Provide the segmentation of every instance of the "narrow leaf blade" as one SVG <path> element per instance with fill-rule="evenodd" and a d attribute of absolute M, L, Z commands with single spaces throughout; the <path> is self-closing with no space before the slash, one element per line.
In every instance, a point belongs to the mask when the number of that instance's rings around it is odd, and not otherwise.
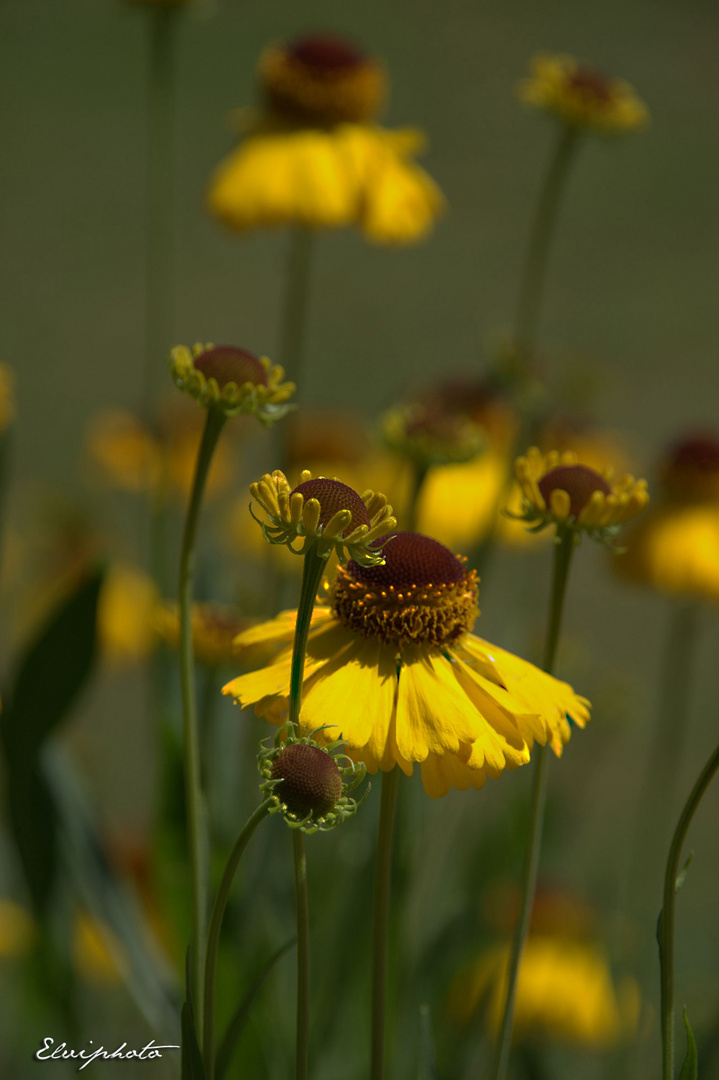
<path fill-rule="evenodd" d="M 696 1041 L 688 1018 L 686 1006 L 683 1011 L 683 1016 L 687 1037 L 687 1053 L 680 1073 L 679 1080 L 697 1080 L 698 1074 L 698 1058 Z"/>

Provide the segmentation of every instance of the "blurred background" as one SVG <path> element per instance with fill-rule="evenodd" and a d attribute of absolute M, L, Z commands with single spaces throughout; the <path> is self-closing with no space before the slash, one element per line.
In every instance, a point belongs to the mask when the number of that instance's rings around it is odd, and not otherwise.
<path fill-rule="evenodd" d="M 515 87 L 535 51 L 567 52 L 630 81 L 652 112 L 649 130 L 624 139 L 584 138 L 567 190 L 551 254 L 540 338 L 547 384 L 568 405 L 584 407 L 621 442 L 633 471 L 654 481 L 663 450 L 685 433 L 718 429 L 719 373 L 717 365 L 719 16 L 714 4 L 665 0 L 578 5 L 421 0 L 344 6 L 311 0 L 302 4 L 198 1 L 179 14 L 176 41 L 176 270 L 172 341 L 226 341 L 277 360 L 288 235 L 286 228 L 235 235 L 208 215 L 204 202 L 209 175 L 236 142 L 228 115 L 256 101 L 254 66 L 265 44 L 325 28 L 349 36 L 388 64 L 392 92 L 382 123 L 423 128 L 430 142 L 421 162 L 446 195 L 447 211 L 426 241 L 409 247 L 372 246 L 353 228 L 322 233 L 314 246 L 300 407 L 349 414 L 370 426 L 387 406 L 450 375 L 481 375 L 511 328 L 527 234 L 554 138 L 553 119 L 517 104 Z M 6 0 L 0 7 L 0 361 L 14 371 L 17 412 L 6 454 L 0 670 L 3 688 L 78 560 L 101 555 L 114 564 L 141 566 L 149 544 L 142 498 L 110 484 L 90 446 L 102 410 L 143 411 L 146 306 L 148 7 L 116 0 Z M 548 897 L 570 896 L 610 958 L 617 995 L 627 975 L 641 985 L 642 1002 L 631 1036 L 593 1044 L 540 1030 L 514 1065 L 516 1077 L 646 1077 L 658 1074 L 658 967 L 652 940 L 672 822 L 715 743 L 717 726 L 716 604 L 697 604 L 693 679 L 679 716 L 671 787 L 637 820 L 657 710 L 666 691 L 666 643 L 676 599 L 627 585 L 611 574 L 605 549 L 585 542 L 575 562 L 558 673 L 594 702 L 592 724 L 573 738 L 561 762 L 553 763 L 543 874 Z M 414 777 L 403 794 L 395 924 L 396 1077 L 462 1077 L 481 1067 L 489 1046 L 483 1015 L 456 1006 L 458 974 L 508 929 L 496 917 L 498 891 L 517 874 L 530 780 L 523 769 L 478 792 L 457 792 L 432 803 Z M 151 722 L 141 643 L 131 628 L 129 645 L 102 659 L 62 732 L 62 753 L 70 757 L 73 783 L 133 899 L 153 877 L 149 921 L 171 924 L 158 932 L 166 951 L 153 967 L 170 1003 L 182 960 L 182 843 L 157 831 L 158 808 L 168 804 L 162 740 Z M 368 903 L 376 798 L 370 797 L 355 822 L 308 843 L 315 907 L 317 1021 L 314 1036 L 316 1080 L 365 1076 Z M 677 1004 L 686 1003 L 700 1046 L 703 1080 L 719 1076 L 719 864 L 716 839 L 719 788 L 708 792 L 687 843 L 697 853 L 677 907 Z M 236 952 L 224 958 L 228 999 L 293 932 L 288 836 L 275 820 L 250 854 L 233 912 Z M 270 438 L 240 421 L 227 441 L 226 474 L 203 524 L 199 595 L 256 605 L 248 554 L 227 523 L 252 479 L 274 466 Z M 500 549 L 482 576 L 478 633 L 537 661 L 549 588 L 549 546 Z M 3 951 L 0 931 L 0 984 L 9 1004 L 0 1023 L 2 1075 L 21 1080 L 42 1067 L 30 1059 L 44 1037 L 69 1038 L 53 989 L 44 1000 L 18 945 Z M 75 1045 L 135 1043 L 174 1029 L 128 995 L 101 946 L 93 973 L 76 962 Z M 292 1061 L 293 961 L 286 954 L 265 984 L 240 1047 L 236 1075 L 285 1077 Z M 255 804 L 254 747 L 267 727 L 221 701 L 216 716 L 225 775 L 220 835 L 226 847 Z M 0 840 L 1 895 L 25 911 L 29 900 L 7 829 Z M 165 595 L 172 595 L 183 489 L 169 509 Z M 402 1043 L 427 1047 L 430 1031 L 439 1063 L 436 1075 L 398 1051 Z M 156 385 L 173 409 L 177 395 L 158 355 Z M 250 919 L 268 953 L 241 951 Z M 120 584 L 118 592 L 136 613 L 144 595 Z M 175 1075 L 170 1058 L 144 1067 L 159 1077 Z M 162 707 L 177 712 L 175 683 L 169 681 Z M 638 843 L 656 811 L 662 832 Z M 53 1063 L 54 1076 L 72 1075 L 73 1065 Z M 110 1075 L 113 1065 L 92 1064 L 95 1075 Z M 275 1042 L 261 1035 L 277 1022 Z"/>

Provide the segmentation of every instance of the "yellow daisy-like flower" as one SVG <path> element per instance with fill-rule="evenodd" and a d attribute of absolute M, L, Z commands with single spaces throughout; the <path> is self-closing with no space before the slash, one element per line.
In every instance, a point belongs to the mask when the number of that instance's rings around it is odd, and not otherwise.
<path fill-rule="evenodd" d="M 640 1001 L 638 988 L 634 980 L 628 976 L 615 988 L 606 951 L 598 942 L 574 939 L 564 934 L 532 934 L 526 942 L 519 969 L 516 993 L 514 1031 L 517 1038 L 535 1035 L 548 1036 L 554 1040 L 589 1049 L 609 1049 L 636 1032 Z M 470 1022 L 482 1001 L 486 1001 L 486 1024 L 489 1032 L 495 1039 L 500 1029 L 507 987 L 510 947 L 509 943 L 490 949 L 469 972 L 459 978 L 451 994 L 450 1010 L 461 1023 Z"/>
<path fill-rule="evenodd" d="M 532 447 L 515 462 L 515 475 L 523 494 L 523 511 L 520 516 L 532 527 L 538 530 L 552 525 L 586 531 L 595 539 L 606 540 L 614 534 L 619 526 L 637 515 L 649 502 L 646 480 L 636 480 L 629 474 L 617 482 L 612 482 L 612 469 L 607 469 L 603 474 L 578 462 L 576 453 L 552 451 L 544 455 L 537 447 Z"/>
<path fill-rule="evenodd" d="M 239 618 L 231 608 L 215 603 L 197 603 L 192 605 L 191 625 L 194 656 L 202 663 L 209 667 L 223 667 L 238 656 L 234 644 L 236 637 L 251 625 L 250 620 Z M 166 603 L 156 609 L 155 626 L 159 637 L 174 649 L 179 648 L 180 632 L 178 604 Z M 259 663 L 265 656 L 268 649 L 259 647 L 253 656 Z M 254 659 L 245 657 L 245 661 Z"/>
<path fill-rule="evenodd" d="M 401 533 L 384 541 L 385 565 L 365 567 L 353 560 L 339 570 L 326 606 L 315 607 L 307 648 L 300 726 L 304 732 L 318 731 L 315 738 L 345 740 L 350 758 L 363 762 L 371 773 L 399 766 L 408 776 L 419 762 L 425 791 L 434 798 L 445 794 L 451 789 L 481 788 L 488 779 L 527 762 L 533 742 L 549 743 L 558 756 L 569 738 L 572 723 L 583 727 L 589 718 L 588 703 L 569 687 L 526 662 L 470 634 L 477 615 L 477 578 L 461 559 L 433 539 L 414 533 Z M 244 706 L 254 703 L 256 713 L 281 726 L 287 714 L 295 612 L 283 612 L 274 620 L 241 634 L 236 643 L 241 648 L 271 641 L 281 650 L 271 665 L 231 681 L 223 690 Z"/>
<path fill-rule="evenodd" d="M 707 433 L 680 441 L 673 449 L 663 468 L 663 498 L 623 537 L 623 554 L 612 561 L 617 573 L 628 580 L 647 585 L 667 594 L 719 601 L 719 439 Z"/>
<path fill-rule="evenodd" d="M 99 640 L 106 659 L 116 665 L 139 662 L 149 656 L 157 643 L 156 612 L 159 601 L 158 588 L 151 579 L 133 566 L 119 563 L 112 566 L 106 576 L 99 596 L 97 618 Z"/>
<path fill-rule="evenodd" d="M 15 402 L 14 393 L 15 379 L 13 371 L 4 364 L 0 364 L 0 432 L 7 428 L 15 415 Z"/>
<path fill-rule="evenodd" d="M 571 127 L 593 130 L 606 134 L 619 134 L 642 130 L 649 123 L 649 113 L 645 104 L 639 99 L 631 86 L 623 80 L 610 77 L 594 68 L 566 55 L 551 55 L 542 53 L 534 57 L 530 64 L 531 76 L 518 85 L 518 96 L 524 103 L 547 110 Z"/>
<path fill-rule="evenodd" d="M 266 426 L 286 415 L 293 406 L 286 404 L 296 388 L 292 382 L 282 382 L 284 371 L 280 365 L 272 365 L 266 357 L 257 358 L 245 350 L 234 346 L 196 345 L 191 350 L 184 346 L 178 346 L 171 351 L 169 360 L 171 373 L 176 385 L 208 408 L 219 407 L 228 417 L 240 413 L 252 413 Z"/>
<path fill-rule="evenodd" d="M 249 127 L 239 147 L 217 168 L 208 188 L 209 211 L 234 230 L 296 223 L 311 228 L 339 228 L 357 224 L 372 242 L 391 244 L 411 243 L 425 236 L 443 207 L 443 199 L 435 183 L 412 159 L 424 146 L 424 136 L 414 129 L 388 130 L 370 122 L 384 98 L 385 80 L 381 67 L 341 39 L 319 36 L 301 40 L 286 48 L 272 47 L 262 56 L 259 75 L 267 107 Z"/>
<path fill-rule="evenodd" d="M 275 544 L 285 544 L 296 554 L 304 555 L 312 547 L 320 557 L 327 558 L 334 549 L 343 563 L 349 557 L 365 565 L 374 565 L 383 561 L 382 552 L 370 544 L 380 535 L 395 527 L 396 521 L 384 495 L 368 490 L 360 495 L 337 478 L 313 477 L 307 469 L 302 472 L 299 483 L 293 490 L 282 471 L 277 470 L 251 485 L 250 492 L 270 519 L 270 524 L 260 522 L 266 541 Z M 300 548 L 292 547 L 299 540 Z"/>

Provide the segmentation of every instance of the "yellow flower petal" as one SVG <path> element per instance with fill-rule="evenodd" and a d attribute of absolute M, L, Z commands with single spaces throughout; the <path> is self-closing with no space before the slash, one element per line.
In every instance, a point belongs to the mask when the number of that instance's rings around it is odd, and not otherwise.
<path fill-rule="evenodd" d="M 396 737 L 399 753 L 409 761 L 424 761 L 430 752 L 441 754 L 446 752 L 457 753 L 461 742 L 470 744 L 480 733 L 479 716 L 466 695 L 462 693 L 455 680 L 449 663 L 441 654 L 413 648 L 404 650 L 400 674 L 397 707 Z"/>

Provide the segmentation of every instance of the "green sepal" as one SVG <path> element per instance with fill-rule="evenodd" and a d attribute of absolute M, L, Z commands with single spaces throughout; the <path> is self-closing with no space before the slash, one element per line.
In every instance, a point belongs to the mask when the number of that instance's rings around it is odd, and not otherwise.
<path fill-rule="evenodd" d="M 692 862 L 694 855 L 694 851 L 691 851 L 682 869 L 677 877 L 675 885 L 675 891 L 677 892 L 682 888 Z"/>
<path fill-rule="evenodd" d="M 686 1006 L 684 1007 L 683 1016 L 687 1038 L 687 1053 L 679 1076 L 679 1080 L 697 1080 L 698 1074 L 698 1058 L 696 1041 L 688 1018 Z"/>

